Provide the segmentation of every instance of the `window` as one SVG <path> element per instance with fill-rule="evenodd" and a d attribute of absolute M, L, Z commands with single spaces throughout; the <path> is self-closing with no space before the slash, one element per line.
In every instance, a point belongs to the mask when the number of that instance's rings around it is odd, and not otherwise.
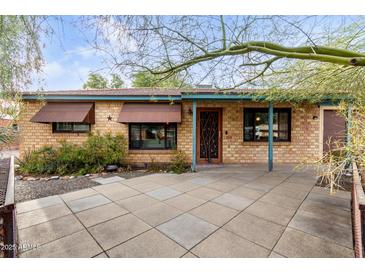
<path fill-rule="evenodd" d="M 268 121 L 268 108 L 244 108 L 244 141 L 268 141 L 269 128 Z M 273 127 L 273 139 L 278 142 L 283 141 L 290 141 L 291 121 L 291 108 L 274 108 Z"/>
<path fill-rule="evenodd" d="M 71 123 L 65 122 L 67 123 L 61 122 L 63 123 L 54 123 L 52 124 L 53 132 L 58 133 L 85 133 L 90 132 L 90 124 L 86 123 Z"/>
<path fill-rule="evenodd" d="M 176 124 L 166 124 L 160 123 L 158 124 L 129 124 L 129 148 L 132 149 L 176 149 L 177 137 L 177 128 Z"/>

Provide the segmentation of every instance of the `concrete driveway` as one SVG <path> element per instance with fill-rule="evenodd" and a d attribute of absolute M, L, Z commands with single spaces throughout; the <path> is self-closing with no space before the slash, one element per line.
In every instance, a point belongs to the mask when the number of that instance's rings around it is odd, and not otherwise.
<path fill-rule="evenodd" d="M 22 251 L 19 257 L 230 257 L 353 257 L 350 209 L 350 195 L 346 192 L 338 192 L 336 196 L 330 196 L 327 190 L 315 186 L 315 177 L 312 171 L 294 171 L 289 166 L 276 166 L 275 172 L 267 173 L 264 165 L 249 165 L 245 166 L 219 166 L 203 169 L 197 173 L 189 173 L 180 175 L 170 174 L 157 174 L 125 180 L 119 177 L 115 177 L 98 181 L 103 185 L 57 196 L 53 196 L 17 204 L 17 214 L 19 242 Z"/>

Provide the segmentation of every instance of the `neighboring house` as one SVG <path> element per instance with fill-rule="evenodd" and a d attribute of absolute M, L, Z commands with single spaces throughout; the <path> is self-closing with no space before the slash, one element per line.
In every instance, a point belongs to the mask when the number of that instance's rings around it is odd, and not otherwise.
<path fill-rule="evenodd" d="M 152 161 L 159 162 L 168 162 L 174 149 L 178 149 L 186 152 L 194 167 L 196 163 L 225 163 L 229 164 L 250 163 L 288 163 L 296 163 L 310 159 L 318 159 L 327 148 L 326 142 L 332 135 L 333 139 L 344 139 L 346 126 L 344 120 L 336 114 L 335 107 L 327 103 L 308 105 L 294 106 L 288 103 L 273 103 L 273 125 L 269 127 L 269 104 L 252 101 L 252 95 L 241 95 L 242 91 L 221 92 L 214 89 L 160 89 L 138 88 L 134 89 L 58 91 L 38 93 L 23 93 L 24 109 L 18 123 L 20 128 L 20 155 L 26 151 L 37 149 L 44 145 L 58 145 L 58 141 L 65 140 L 79 144 L 85 141 L 89 132 L 101 132 L 122 133 L 129 139 L 129 161 L 135 164 L 143 165 Z M 272 128 L 273 143 L 269 142 L 270 128 Z M 273 159 L 268 151 L 273 150 Z"/>

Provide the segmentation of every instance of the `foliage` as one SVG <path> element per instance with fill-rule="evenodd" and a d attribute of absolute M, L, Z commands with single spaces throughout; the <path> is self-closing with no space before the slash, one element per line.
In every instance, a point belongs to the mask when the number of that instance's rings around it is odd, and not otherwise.
<path fill-rule="evenodd" d="M 109 133 L 102 135 L 98 132 L 95 134 L 90 136 L 84 144 L 82 154 L 82 160 L 85 165 L 91 167 L 96 167 L 100 169 L 103 169 L 105 165 L 112 164 L 119 165 L 119 166 L 123 164 L 127 153 L 126 146 L 127 148 L 127 142 L 123 135 L 117 134 L 119 135 L 113 136 Z"/>
<path fill-rule="evenodd" d="M 18 92 L 27 88 L 32 82 L 32 77 L 35 73 L 39 72 L 43 63 L 40 41 L 40 34 L 47 34 L 48 30 L 41 25 L 46 18 L 38 16 L 9 16 L 1 15 L 0 18 L 0 105 L 0 118 L 15 121 L 19 113 L 21 104 Z M 4 143 L 9 143 L 13 138 L 12 123 L 0 130 L 0 145 Z"/>
<path fill-rule="evenodd" d="M 26 174 L 52 174 L 56 172 L 57 166 L 56 161 L 57 155 L 57 151 L 53 147 L 49 146 L 44 146 L 38 150 L 31 152 L 26 152 L 22 160 L 19 161 L 19 172 Z"/>
<path fill-rule="evenodd" d="M 315 161 L 311 160 L 306 163 L 312 165 L 314 164 L 317 169 L 317 173 L 322 179 L 322 184 L 324 184 L 330 189 L 331 193 L 343 188 L 342 181 L 343 176 L 352 172 L 351 168 L 352 166 L 352 162 L 356 162 L 360 169 L 364 170 L 365 166 L 365 113 L 364 98 L 359 94 L 359 100 L 353 101 L 350 105 L 343 102 L 340 106 L 339 114 L 343 116 L 348 126 L 348 131 L 350 138 L 345 144 L 338 142 L 332 142 L 333 148 L 324 154 L 319 160 Z M 349 108 L 352 109 L 352 115 L 348 116 Z"/>
<path fill-rule="evenodd" d="M 344 66 L 353 68 L 365 66 L 364 17 L 359 16 L 202 16 L 103 16 L 91 18 L 87 21 L 86 28 L 95 30 L 95 38 L 91 44 L 96 49 L 109 54 L 105 61 L 112 67 L 127 73 L 134 73 L 141 70 L 148 71 L 158 78 L 165 79 L 179 75 L 191 82 L 198 84 L 204 81 L 222 89 L 245 88 L 266 88 L 264 78 L 272 76 L 290 74 L 288 66 L 299 60 L 314 67 L 324 63 L 335 64 L 337 68 Z M 115 43 L 110 43 L 109 37 L 112 32 L 118 41 L 118 50 L 115 50 Z M 104 27 L 100 32 L 100 25 Z M 286 88 L 285 84 L 279 88 Z"/>
<path fill-rule="evenodd" d="M 110 88 L 120 88 L 124 87 L 124 81 L 116 74 L 112 74 L 112 78 L 110 84 Z"/>
<path fill-rule="evenodd" d="M 101 75 L 97 73 L 90 73 L 86 82 L 84 83 L 83 88 L 86 89 L 106 89 L 108 84 L 107 79 L 106 79 Z"/>
<path fill-rule="evenodd" d="M 63 141 L 60 143 L 60 147 L 56 148 L 48 146 L 43 147 L 35 151 L 26 153 L 23 159 L 19 160 L 19 171 L 24 174 L 57 174 L 61 175 L 70 174 L 82 174 L 99 172 L 103 170 L 106 165 L 111 164 L 115 164 L 120 166 L 124 164 L 127 151 L 126 146 L 127 142 L 123 135 L 119 135 L 113 136 L 109 133 L 105 135 L 101 135 L 98 133 L 94 135 L 90 135 L 85 143 L 80 146 Z"/>
<path fill-rule="evenodd" d="M 132 85 L 134 87 L 173 87 L 177 88 L 182 87 L 187 87 L 188 85 L 184 83 L 182 79 L 177 76 L 173 76 L 169 78 L 161 80 L 161 77 L 157 75 L 154 75 L 147 71 L 141 71 L 135 74 L 134 73 Z"/>
<path fill-rule="evenodd" d="M 16 92 L 28 85 L 31 84 L 32 73 L 39 71 L 43 62 L 40 41 L 40 33 L 47 31 L 41 28 L 41 25 L 44 19 L 43 17 L 31 16 L 7 16 L 1 15 L 0 20 L 0 92 Z"/>
<path fill-rule="evenodd" d="M 98 73 L 90 73 L 86 82 L 84 83 L 83 88 L 86 89 L 101 89 L 118 88 L 122 88 L 124 85 L 124 83 L 118 75 L 114 74 L 112 74 L 112 78 L 110 82 L 105 77 Z"/>
<path fill-rule="evenodd" d="M 186 172 L 189 168 L 189 164 L 187 160 L 187 156 L 185 152 L 180 150 L 176 150 L 172 156 L 171 158 L 171 162 L 169 168 L 172 172 L 179 174 Z"/>

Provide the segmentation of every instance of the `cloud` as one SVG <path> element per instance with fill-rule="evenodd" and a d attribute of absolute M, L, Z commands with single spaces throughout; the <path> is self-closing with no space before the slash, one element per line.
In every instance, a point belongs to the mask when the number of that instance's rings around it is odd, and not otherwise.
<path fill-rule="evenodd" d="M 71 50 L 66 53 L 68 55 L 77 55 L 87 60 L 95 57 L 99 57 L 103 55 L 104 53 L 93 48 L 89 47 L 88 47 L 79 46 L 74 49 Z"/>
<path fill-rule="evenodd" d="M 43 70 L 46 75 L 47 78 L 57 78 L 65 74 L 66 71 L 61 64 L 56 61 L 52 61 L 52 62 L 46 64 Z"/>
<path fill-rule="evenodd" d="M 72 70 L 74 74 L 76 74 L 79 79 L 83 82 L 87 79 L 88 75 L 92 70 L 89 66 L 81 65 L 79 62 L 75 61 L 72 65 Z"/>

